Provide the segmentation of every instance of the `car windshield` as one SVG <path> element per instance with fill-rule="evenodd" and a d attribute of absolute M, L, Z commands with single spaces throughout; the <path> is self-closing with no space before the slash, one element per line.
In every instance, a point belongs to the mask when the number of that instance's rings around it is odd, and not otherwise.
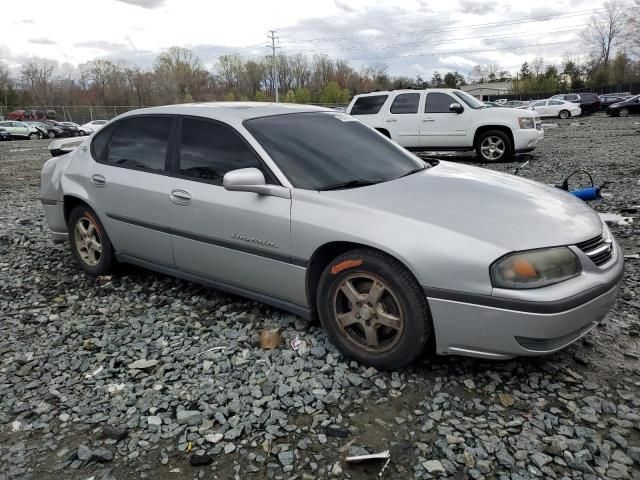
<path fill-rule="evenodd" d="M 455 90 L 454 89 L 453 94 L 462 100 L 466 104 L 471 108 L 474 109 L 486 108 L 488 107 L 471 95 L 463 91 Z"/>
<path fill-rule="evenodd" d="M 369 127 L 347 114 L 332 112 L 309 112 L 278 115 L 245 120 L 244 126 L 262 146 L 286 176 L 294 187 L 311 190 L 325 190 L 343 188 L 354 188 L 392 180 L 425 168 L 425 164 L 416 157 L 386 139 Z"/>

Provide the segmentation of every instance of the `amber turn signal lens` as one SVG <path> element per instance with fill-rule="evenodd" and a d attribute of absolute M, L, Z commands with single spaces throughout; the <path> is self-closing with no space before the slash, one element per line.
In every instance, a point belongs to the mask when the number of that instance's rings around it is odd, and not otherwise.
<path fill-rule="evenodd" d="M 522 277 L 529 277 L 534 278 L 538 276 L 538 272 L 534 266 L 531 262 L 523 258 L 516 258 L 513 262 L 512 267 L 513 271 L 517 276 Z"/>

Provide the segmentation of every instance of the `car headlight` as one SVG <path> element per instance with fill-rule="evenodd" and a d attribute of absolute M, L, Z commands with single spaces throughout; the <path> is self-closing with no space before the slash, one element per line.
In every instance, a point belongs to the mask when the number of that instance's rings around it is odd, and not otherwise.
<path fill-rule="evenodd" d="M 491 265 L 490 270 L 492 285 L 497 288 L 516 289 L 527 289 L 543 287 L 564 281 L 579 275 L 582 270 L 581 264 L 577 256 L 567 247 L 555 247 L 546 249 L 517 252 L 508 255 L 499 259 Z"/>
<path fill-rule="evenodd" d="M 535 121 L 533 117 L 519 117 L 518 120 L 520 128 L 523 129 L 531 128 L 531 129 L 535 128 Z"/>

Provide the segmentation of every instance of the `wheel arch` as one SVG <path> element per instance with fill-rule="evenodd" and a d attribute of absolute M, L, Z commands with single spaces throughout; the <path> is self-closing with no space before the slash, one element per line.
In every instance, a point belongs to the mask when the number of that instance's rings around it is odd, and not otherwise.
<path fill-rule="evenodd" d="M 65 194 L 63 197 L 63 211 L 65 223 L 68 224 L 70 214 L 74 208 L 80 205 L 84 205 L 88 207 L 95 212 L 99 219 L 99 215 L 94 207 L 85 199 L 77 195 L 73 194 Z"/>
<path fill-rule="evenodd" d="M 496 124 L 492 124 L 486 125 L 479 126 L 474 133 L 473 144 L 474 149 L 477 146 L 480 136 L 485 133 L 492 130 L 496 130 L 501 131 L 506 134 L 509 138 L 512 145 L 512 149 L 515 149 L 515 141 L 512 129 L 509 126 Z"/>
<path fill-rule="evenodd" d="M 388 138 L 391 139 L 391 135 L 389 131 L 385 128 L 375 128 L 377 131 L 384 135 Z"/>
<path fill-rule="evenodd" d="M 320 278 L 327 265 L 334 259 L 345 252 L 356 249 L 363 248 L 379 252 L 393 259 L 401 264 L 413 277 L 420 286 L 420 283 L 414 271 L 398 255 L 384 250 L 368 244 L 350 241 L 332 241 L 319 246 L 314 252 L 310 258 L 307 265 L 306 282 L 306 291 L 308 304 L 311 310 L 313 319 L 317 316 L 316 309 L 316 301 L 317 289 Z"/>

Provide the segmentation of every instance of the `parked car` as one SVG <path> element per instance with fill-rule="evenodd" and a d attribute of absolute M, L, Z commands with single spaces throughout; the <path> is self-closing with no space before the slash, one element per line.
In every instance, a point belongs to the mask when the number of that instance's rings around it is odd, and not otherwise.
<path fill-rule="evenodd" d="M 65 125 L 70 126 L 76 128 L 80 135 L 87 136 L 85 135 L 90 135 L 93 133 L 93 129 L 89 128 L 90 127 L 85 127 L 73 122 L 59 122 Z"/>
<path fill-rule="evenodd" d="M 496 162 L 511 159 L 515 153 L 532 151 L 544 134 L 539 117 L 528 111 L 520 111 L 509 108 L 486 108 L 484 104 L 466 92 L 453 89 L 429 89 L 424 91 L 408 90 L 380 91 L 355 96 L 346 110 L 349 114 L 369 125 L 406 148 L 429 150 L 475 150 L 481 161 Z"/>
<path fill-rule="evenodd" d="M 59 129 L 63 132 L 62 136 L 67 137 L 74 137 L 80 135 L 78 128 L 73 126 L 63 124 L 63 123 L 53 120 L 46 119 L 41 121 L 47 125 L 53 126 Z"/>
<path fill-rule="evenodd" d="M 612 116 L 617 116 L 624 117 L 628 116 L 632 114 L 640 114 L 640 95 L 636 95 L 621 102 L 613 104 L 608 107 L 606 111 L 607 115 Z"/>
<path fill-rule="evenodd" d="M 39 110 L 25 110 L 19 109 L 14 111 L 9 114 L 9 120 L 16 120 L 20 121 L 29 120 L 56 119 L 56 114 L 55 110 L 50 109 L 45 111 Z"/>
<path fill-rule="evenodd" d="M 0 141 L 11 140 L 11 135 L 4 127 L 0 127 Z"/>
<path fill-rule="evenodd" d="M 631 96 L 621 95 L 612 95 L 603 95 L 599 96 L 601 103 L 601 109 L 606 110 L 611 104 L 622 102 Z"/>
<path fill-rule="evenodd" d="M 601 322 L 613 305 L 623 269 L 623 253 L 596 212 L 576 197 L 560 189 L 487 169 L 442 161 L 426 163 L 351 116 L 322 107 L 239 102 L 155 107 L 124 113 L 70 153 L 47 160 L 41 173 L 41 200 L 54 241 L 69 240 L 77 264 L 89 275 L 105 275 L 116 261 L 128 262 L 268 303 L 310 319 L 316 315 L 341 353 L 377 368 L 397 368 L 413 361 L 431 344 L 439 354 L 458 354 L 495 359 L 555 352 L 580 338 Z"/>
<path fill-rule="evenodd" d="M 44 130 L 43 136 L 51 139 L 63 136 L 63 130 L 57 127 L 40 122 L 34 121 L 26 121 L 25 123 L 36 126 L 36 127 Z"/>
<path fill-rule="evenodd" d="M 579 93 L 581 94 L 572 93 L 570 94 L 558 94 L 551 97 L 550 99 L 568 101 L 574 103 L 579 104 L 582 110 L 582 115 L 589 115 L 600 110 L 600 98 L 594 93 Z"/>
<path fill-rule="evenodd" d="M 88 128 L 95 132 L 96 131 L 100 130 L 107 122 L 108 124 L 108 120 L 93 120 L 93 121 L 86 123 L 81 126 L 84 128 Z"/>
<path fill-rule="evenodd" d="M 13 138 L 36 139 L 42 138 L 42 133 L 35 127 L 22 122 L 14 121 L 0 121 L 0 127 L 4 128 L 11 136 Z"/>
<path fill-rule="evenodd" d="M 574 103 L 566 101 L 554 99 L 549 99 L 545 100 L 540 100 L 533 102 L 525 108 L 536 112 L 541 117 L 557 117 L 561 119 L 566 119 L 573 117 L 580 116 L 582 111 L 581 107 Z"/>

